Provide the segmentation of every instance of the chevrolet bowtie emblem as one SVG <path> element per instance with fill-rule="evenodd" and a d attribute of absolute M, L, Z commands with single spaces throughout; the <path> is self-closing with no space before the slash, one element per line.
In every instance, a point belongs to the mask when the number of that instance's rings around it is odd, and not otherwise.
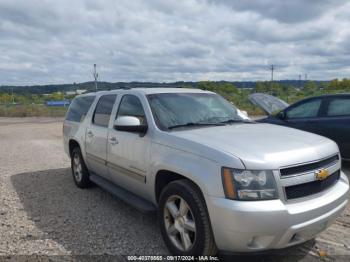
<path fill-rule="evenodd" d="M 318 180 L 322 180 L 326 179 L 329 175 L 329 174 L 328 170 L 324 169 L 322 169 L 315 172 L 315 179 Z"/>

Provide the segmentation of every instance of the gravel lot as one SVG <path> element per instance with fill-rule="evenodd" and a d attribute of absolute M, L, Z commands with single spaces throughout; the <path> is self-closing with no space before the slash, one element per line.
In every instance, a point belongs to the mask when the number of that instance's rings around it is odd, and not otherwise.
<path fill-rule="evenodd" d="M 104 254 L 117 255 L 128 255 L 132 254 L 143 255 L 168 254 L 162 241 L 154 215 L 144 215 L 125 204 L 116 198 L 96 187 L 85 190 L 78 189 L 74 186 L 69 169 L 70 163 L 68 157 L 64 154 L 61 135 L 62 131 L 62 119 L 40 118 L 0 118 L 0 257 L 12 255 L 100 255 Z M 270 255 L 280 254 L 279 260 L 286 260 L 289 255 L 297 255 L 299 260 L 317 259 L 320 250 L 326 251 L 328 257 L 340 260 L 346 259 L 343 255 L 350 255 L 350 204 L 347 209 L 327 231 L 323 233 L 314 241 L 310 241 L 300 246 L 274 252 Z M 350 164 L 345 167 L 350 177 Z"/>

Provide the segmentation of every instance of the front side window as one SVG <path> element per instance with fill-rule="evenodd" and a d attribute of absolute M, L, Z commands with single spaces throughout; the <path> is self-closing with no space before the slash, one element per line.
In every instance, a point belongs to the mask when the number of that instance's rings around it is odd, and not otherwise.
<path fill-rule="evenodd" d="M 327 116 L 350 116 L 350 98 L 343 98 L 341 99 L 337 99 L 331 100 L 328 107 Z"/>
<path fill-rule="evenodd" d="M 319 99 L 315 100 L 309 101 L 295 107 L 294 107 L 286 112 L 287 116 L 287 119 L 306 118 L 308 118 L 317 117 L 321 104 L 321 99 Z"/>
<path fill-rule="evenodd" d="M 90 107 L 95 99 L 95 96 L 85 96 L 81 97 L 78 97 L 73 100 L 69 108 L 66 118 L 66 120 L 70 121 L 79 122 L 83 121 Z"/>
<path fill-rule="evenodd" d="M 138 97 L 137 97 L 133 95 L 124 95 L 122 98 L 118 111 L 117 117 L 124 116 L 132 116 L 137 117 L 140 121 L 141 125 L 146 124 L 146 117 L 144 112 L 143 107 Z"/>
<path fill-rule="evenodd" d="M 198 127 L 208 125 L 222 124 L 228 121 L 243 121 L 241 117 L 237 114 L 236 108 L 226 100 L 219 95 L 208 93 L 162 93 L 160 94 L 152 94 L 147 96 L 153 115 L 158 126 L 162 130 L 168 130 L 177 127 L 184 127 L 196 126 Z"/>
<path fill-rule="evenodd" d="M 116 99 L 116 95 L 103 95 L 105 96 L 101 96 L 97 104 L 92 120 L 93 124 L 104 127 L 108 127 L 110 116 Z"/>

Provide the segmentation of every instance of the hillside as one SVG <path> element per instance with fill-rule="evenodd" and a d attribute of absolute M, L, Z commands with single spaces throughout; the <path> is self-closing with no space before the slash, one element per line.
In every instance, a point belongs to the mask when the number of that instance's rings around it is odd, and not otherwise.
<path fill-rule="evenodd" d="M 21 86 L 0 86 L 0 92 L 7 93 L 12 92 L 12 88 L 15 93 L 26 94 L 43 94 L 57 92 L 62 92 L 71 91 L 79 89 L 85 89 L 91 91 L 95 91 L 94 82 L 86 82 L 82 83 L 66 84 L 43 85 Z M 109 82 L 98 82 L 98 89 L 103 90 L 108 90 L 129 87 L 129 88 L 144 87 L 183 87 L 183 86 L 196 88 L 200 82 L 186 82 L 181 81 L 177 82 L 168 83 L 150 82 L 117 82 L 113 83 Z M 236 88 L 255 88 L 257 81 L 236 81 L 232 82 L 228 81 L 217 81 L 216 83 L 220 84 L 227 83 L 233 84 Z M 307 81 L 289 80 L 274 81 L 281 85 L 286 85 L 294 87 L 304 86 Z M 313 81 L 318 85 L 322 83 L 326 83 L 329 81 Z"/>

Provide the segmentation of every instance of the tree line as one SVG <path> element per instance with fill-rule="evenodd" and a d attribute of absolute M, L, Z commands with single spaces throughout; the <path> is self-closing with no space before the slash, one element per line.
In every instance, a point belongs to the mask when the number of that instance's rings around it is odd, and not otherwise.
<path fill-rule="evenodd" d="M 299 82 L 292 82 L 293 85 L 282 82 L 259 81 L 257 82 L 249 88 L 239 88 L 232 82 L 221 81 L 217 82 L 211 81 L 189 82 L 177 82 L 177 86 L 188 88 L 197 88 L 216 92 L 235 104 L 239 108 L 253 115 L 262 114 L 259 108 L 255 106 L 249 101 L 248 96 L 252 93 L 267 93 L 276 96 L 290 104 L 307 97 L 325 94 L 340 93 L 350 93 L 350 79 L 344 79 L 340 80 L 336 79 L 328 82 L 303 81 L 303 86 L 294 85 Z M 19 93 L 15 92 L 12 97 L 12 92 L 0 90 L 0 105 L 9 105 L 13 104 L 20 105 L 36 105 L 45 104 L 46 101 L 53 100 L 62 100 L 66 99 L 71 100 L 75 95 L 68 96 L 63 92 L 58 91 L 47 94 Z M 165 85 L 157 83 L 158 87 L 161 87 Z M 170 88 L 173 84 L 167 84 Z M 108 87 L 107 89 L 117 89 Z M 103 86 L 99 88 L 102 90 Z"/>

